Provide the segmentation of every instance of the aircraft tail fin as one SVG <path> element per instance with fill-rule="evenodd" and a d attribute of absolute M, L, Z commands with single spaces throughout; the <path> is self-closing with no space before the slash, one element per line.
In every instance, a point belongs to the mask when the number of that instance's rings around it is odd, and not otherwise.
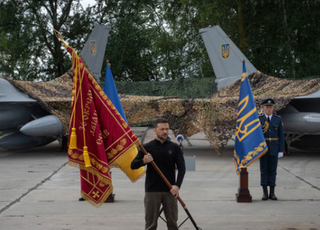
<path fill-rule="evenodd" d="M 106 47 L 109 34 L 111 28 L 110 27 L 105 25 L 95 24 L 95 26 L 90 35 L 86 43 L 81 52 L 81 56 L 83 57 L 87 64 L 90 71 L 98 82 L 100 82 L 101 72 Z"/>
<path fill-rule="evenodd" d="M 247 73 L 248 75 L 257 71 L 257 70 L 225 33 L 219 25 L 211 27 L 204 28 L 199 31 L 205 44 L 210 60 L 216 76 L 216 83 L 218 83 L 218 90 L 222 89 L 232 83 L 241 78 L 242 70 L 242 61 L 245 60 Z"/>

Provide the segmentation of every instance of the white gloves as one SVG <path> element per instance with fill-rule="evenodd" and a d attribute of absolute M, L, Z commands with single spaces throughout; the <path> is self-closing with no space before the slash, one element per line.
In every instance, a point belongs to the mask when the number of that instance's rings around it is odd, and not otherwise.
<path fill-rule="evenodd" d="M 283 156 L 283 152 L 279 152 L 278 154 L 278 158 L 284 157 Z"/>

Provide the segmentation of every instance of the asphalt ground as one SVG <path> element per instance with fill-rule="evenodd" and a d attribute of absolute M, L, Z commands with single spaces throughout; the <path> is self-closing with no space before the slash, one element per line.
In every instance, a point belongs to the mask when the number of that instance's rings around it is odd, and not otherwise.
<path fill-rule="evenodd" d="M 185 156 L 194 157 L 195 170 L 188 170 L 180 192 L 180 196 L 187 206 L 198 227 L 204 230 L 228 230 L 232 229 L 245 230 L 271 230 L 275 229 L 296 230 L 320 230 L 320 153 L 290 149 L 291 156 L 287 156 L 279 159 L 276 193 L 279 201 L 261 201 L 262 190 L 259 184 L 259 163 L 256 162 L 249 166 L 249 189 L 252 196 L 252 203 L 238 203 L 235 196 L 239 186 L 239 177 L 236 173 L 233 161 L 233 141 L 229 142 L 227 147 L 222 151 L 222 156 L 218 156 L 210 146 L 203 133 L 198 133 L 182 143 Z M 29 230 L 86 230 L 91 229 L 140 230 L 144 229 L 144 209 L 143 205 L 144 191 L 144 177 L 134 184 L 118 169 L 112 169 L 112 175 L 115 198 L 115 203 L 105 203 L 98 209 L 86 202 L 77 201 L 80 196 L 80 184 L 79 169 L 67 165 L 67 152 L 61 152 L 57 141 L 47 146 L 23 150 L 8 151 L 0 148 L 0 230 L 22 229 Z M 134 132 L 145 142 L 151 141 L 154 137 L 153 130 L 145 128 L 133 128 Z M 179 224 L 187 217 L 186 213 L 179 204 Z M 187 220 L 179 229 L 195 229 L 191 221 Z M 166 229 L 165 223 L 159 218 L 158 229 Z"/>

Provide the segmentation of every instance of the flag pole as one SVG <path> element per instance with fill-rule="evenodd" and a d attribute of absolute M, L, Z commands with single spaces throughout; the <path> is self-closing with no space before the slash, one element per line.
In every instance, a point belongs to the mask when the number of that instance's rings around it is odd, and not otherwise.
<path fill-rule="evenodd" d="M 236 199 L 238 203 L 245 202 L 252 202 L 252 197 L 248 188 L 248 173 L 247 168 L 241 168 L 239 180 L 239 185 L 238 192 L 236 195 Z"/>
<path fill-rule="evenodd" d="M 196 230 L 201 230 L 201 228 L 199 228 L 188 210 L 186 205 L 183 201 L 179 195 L 178 196 L 177 198 L 183 208 L 187 214 L 189 219 L 190 219 Z M 150 161 L 151 164 L 163 180 L 166 184 L 171 191 L 172 185 L 170 183 L 158 167 L 154 161 Z M 143 147 L 141 143 L 139 143 L 139 146 L 143 153 L 146 155 L 148 154 L 144 147 Z"/>

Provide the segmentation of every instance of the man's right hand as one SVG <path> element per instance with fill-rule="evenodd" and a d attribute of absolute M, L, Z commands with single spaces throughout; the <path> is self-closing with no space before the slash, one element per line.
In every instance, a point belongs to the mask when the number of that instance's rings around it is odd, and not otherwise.
<path fill-rule="evenodd" d="M 151 154 L 149 153 L 146 155 L 144 155 L 143 162 L 145 164 L 149 163 L 154 160 L 153 159 L 153 158 Z"/>

